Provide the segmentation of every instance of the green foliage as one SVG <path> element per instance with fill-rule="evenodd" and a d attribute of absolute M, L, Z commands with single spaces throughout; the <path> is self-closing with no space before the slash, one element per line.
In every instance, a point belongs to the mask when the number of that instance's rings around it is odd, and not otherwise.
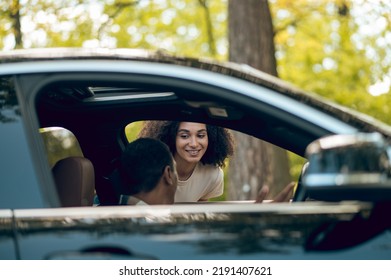
<path fill-rule="evenodd" d="M 104 12 L 108 15 L 117 15 L 112 20 L 110 24 L 106 26 L 107 35 L 117 41 L 116 46 L 126 48 L 133 48 L 162 49 L 169 52 L 181 55 L 193 57 L 200 57 L 198 56 L 221 58 L 226 54 L 222 51 L 215 53 L 216 45 L 224 47 L 226 28 L 225 1 L 177 0 L 169 0 L 167 1 L 153 1 L 141 2 L 136 5 L 129 5 L 119 9 L 116 4 L 106 5 Z M 212 26 L 213 29 L 209 30 L 205 18 L 211 16 Z M 204 2 L 207 3 L 206 7 L 200 4 Z"/>
<path fill-rule="evenodd" d="M 76 138 L 73 133 L 66 129 L 58 127 L 52 127 L 48 128 L 41 128 L 40 131 L 46 150 L 48 158 L 49 166 L 53 167 L 57 161 L 67 157 L 74 156 L 83 156 L 81 148 Z"/>
<path fill-rule="evenodd" d="M 315 92 L 325 97 L 391 124 L 391 118 L 389 106 L 385 105 L 390 98 L 390 94 L 375 97 L 369 94 L 370 87 L 377 82 L 389 76 L 390 61 L 385 60 L 389 45 L 384 39 L 391 34 L 389 29 L 385 28 L 380 32 L 364 33 L 365 23 L 359 15 L 364 12 L 362 4 L 372 8 L 370 17 L 376 21 L 385 18 L 385 11 L 391 12 L 391 6 L 382 2 L 376 3 L 365 1 L 316 1 L 306 0 L 296 1 L 280 0 L 273 2 L 272 8 L 276 33 L 275 40 L 277 52 L 278 68 L 280 77 L 297 85 L 305 90 Z M 379 44 L 379 40 L 384 43 L 382 48 Z M 376 9 L 379 5 L 384 9 Z M 373 51 L 377 55 L 372 55 Z M 390 93 L 390 88 L 386 88 Z"/>
<path fill-rule="evenodd" d="M 304 0 L 292 1 L 288 0 L 269 0 L 274 21 L 276 52 L 279 76 L 309 91 L 315 92 L 337 102 L 373 116 L 390 123 L 390 113 L 387 104 L 389 94 L 376 97 L 368 94 L 371 86 L 388 77 L 391 63 L 390 32 L 390 17 L 391 5 L 385 1 L 347 0 L 322 1 Z M 227 0 L 222 1 L 202 0 L 152 0 L 148 1 L 126 0 L 63 0 L 59 1 L 47 0 L 14 0 L 0 2 L 0 47 L 4 49 L 12 48 L 12 40 L 15 36 L 15 10 L 18 6 L 24 47 L 104 47 L 162 49 L 174 54 L 193 57 L 210 57 L 220 60 L 227 59 Z"/>
<path fill-rule="evenodd" d="M 132 142 L 133 140 L 137 139 L 137 136 L 141 129 L 143 124 L 143 121 L 137 121 L 139 122 L 128 123 L 130 124 L 126 125 L 125 130 L 126 140 L 127 138 L 128 142 Z"/>

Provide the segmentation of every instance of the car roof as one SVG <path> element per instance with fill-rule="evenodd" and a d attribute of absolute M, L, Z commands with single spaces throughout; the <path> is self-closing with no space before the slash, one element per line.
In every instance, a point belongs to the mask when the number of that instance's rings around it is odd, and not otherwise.
<path fill-rule="evenodd" d="M 278 91 L 284 95 L 309 105 L 319 110 L 342 120 L 346 123 L 363 131 L 370 132 L 376 131 L 382 133 L 386 138 L 391 139 L 391 128 L 387 125 L 367 115 L 358 112 L 330 101 L 315 94 L 300 89 L 285 81 L 244 64 L 217 61 L 203 58 L 191 58 L 171 55 L 162 51 L 151 51 L 140 49 L 116 49 L 94 48 L 55 48 L 41 49 L 23 49 L 0 52 L 0 66 L 5 63 L 9 64 L 25 62 L 43 61 L 52 60 L 56 61 L 67 60 L 82 60 L 89 59 L 127 61 L 139 61 L 178 65 L 205 70 L 226 75 L 248 81 L 255 84 Z"/>

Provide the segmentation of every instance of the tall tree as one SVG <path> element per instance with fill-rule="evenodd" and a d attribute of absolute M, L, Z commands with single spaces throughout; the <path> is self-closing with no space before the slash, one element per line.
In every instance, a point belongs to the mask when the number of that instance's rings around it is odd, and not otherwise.
<path fill-rule="evenodd" d="M 283 150 L 270 144 L 240 133 L 235 133 L 237 145 L 234 158 L 229 162 L 229 199 L 254 199 L 260 188 L 264 185 L 268 185 L 271 190 L 269 198 L 277 194 L 290 180 L 288 154 Z M 272 18 L 267 0 L 229 0 L 228 10 L 229 58 L 230 61 L 247 64 L 272 75 L 277 76 Z"/>
<path fill-rule="evenodd" d="M 23 47 L 22 36 L 21 28 L 20 9 L 20 4 L 19 0 L 12 0 L 10 5 L 9 14 L 12 24 L 12 31 L 14 36 L 15 42 L 15 48 L 21 48 Z"/>
<path fill-rule="evenodd" d="M 21 6 L 19 0 L 11 0 L 7 1 L 3 1 L 0 5 L 0 38 L 6 38 L 11 35 L 14 40 L 14 48 L 19 49 L 23 47 L 23 41 L 21 23 L 21 16 L 20 12 Z M 4 47 L 4 40 L 0 40 L 0 47 Z"/>
<path fill-rule="evenodd" d="M 386 39 L 391 35 L 390 23 L 391 5 L 390 1 L 342 0 L 328 1 L 326 6 L 323 1 L 303 0 L 277 0 L 271 6 L 273 19 L 279 76 L 283 79 L 289 81 L 306 90 L 315 92 L 339 103 L 375 117 L 387 123 L 391 123 L 391 107 L 383 105 L 391 103 L 391 94 L 384 94 L 377 96 L 372 95 L 373 91 L 383 93 L 391 92 L 390 81 L 391 41 Z M 377 87 L 383 81 L 385 82 L 383 86 Z"/>

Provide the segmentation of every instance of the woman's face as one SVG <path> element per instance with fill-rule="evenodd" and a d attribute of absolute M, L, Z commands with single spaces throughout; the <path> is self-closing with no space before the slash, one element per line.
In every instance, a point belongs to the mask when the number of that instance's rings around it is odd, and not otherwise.
<path fill-rule="evenodd" d="M 208 145 L 208 138 L 206 126 L 205 124 L 189 122 L 180 122 L 176 137 L 176 151 L 175 158 L 177 162 L 184 161 L 188 163 L 198 163 L 206 152 Z"/>

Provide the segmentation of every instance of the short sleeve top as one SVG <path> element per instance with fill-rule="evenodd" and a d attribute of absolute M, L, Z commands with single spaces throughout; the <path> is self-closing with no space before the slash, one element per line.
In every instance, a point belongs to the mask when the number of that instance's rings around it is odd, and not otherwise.
<path fill-rule="evenodd" d="M 224 186 L 224 175 L 223 171 L 220 167 L 207 164 L 198 163 L 191 176 L 187 180 L 183 181 L 178 180 L 178 184 L 175 196 L 175 202 L 196 202 L 200 200 L 200 199 L 205 200 L 222 195 Z"/>

